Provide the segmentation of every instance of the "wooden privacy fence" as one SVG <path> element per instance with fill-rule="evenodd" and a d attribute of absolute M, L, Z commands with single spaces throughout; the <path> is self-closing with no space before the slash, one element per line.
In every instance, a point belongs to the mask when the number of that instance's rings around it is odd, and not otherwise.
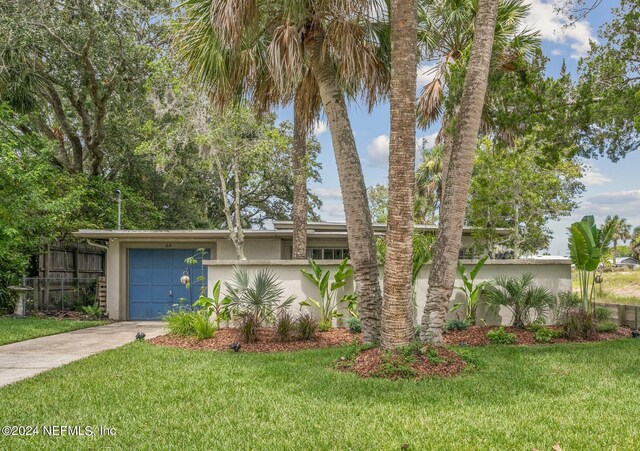
<path fill-rule="evenodd" d="M 25 284 L 33 289 L 32 297 L 33 307 L 37 309 L 47 310 L 54 309 L 70 309 L 80 305 L 85 305 L 97 302 L 102 304 L 106 303 L 105 260 L 105 254 L 102 249 L 82 243 L 70 242 L 57 242 L 48 246 L 43 253 L 39 255 L 37 263 L 37 277 L 25 279 Z"/>
<path fill-rule="evenodd" d="M 105 254 L 103 250 L 83 243 L 67 242 L 57 242 L 50 245 L 46 248 L 44 253 L 40 254 L 38 260 L 38 277 L 46 279 L 94 279 L 105 274 Z"/>
<path fill-rule="evenodd" d="M 610 310 L 612 314 L 612 320 L 622 326 L 628 326 L 634 329 L 638 329 L 640 322 L 640 305 L 613 304 L 603 303 L 596 303 L 597 306 L 606 308 Z"/>

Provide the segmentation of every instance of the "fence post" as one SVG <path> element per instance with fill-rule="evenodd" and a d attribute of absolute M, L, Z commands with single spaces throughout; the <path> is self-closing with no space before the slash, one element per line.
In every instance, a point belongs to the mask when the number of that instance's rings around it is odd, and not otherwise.
<path fill-rule="evenodd" d="M 620 326 L 624 326 L 626 322 L 626 315 L 625 306 L 621 304 L 618 304 L 618 322 Z"/>
<path fill-rule="evenodd" d="M 44 259 L 44 264 L 45 268 L 44 277 L 45 278 L 44 285 L 44 302 L 45 306 L 49 301 L 50 293 L 50 280 L 49 282 L 50 273 L 51 259 L 50 244 L 47 244 Z"/>

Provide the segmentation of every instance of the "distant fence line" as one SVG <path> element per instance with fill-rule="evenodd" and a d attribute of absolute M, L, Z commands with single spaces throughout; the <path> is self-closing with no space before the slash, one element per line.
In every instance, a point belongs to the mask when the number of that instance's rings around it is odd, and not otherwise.
<path fill-rule="evenodd" d="M 612 320 L 621 326 L 627 326 L 637 330 L 640 323 L 640 305 L 617 304 L 601 303 L 596 303 L 597 306 L 606 308 L 610 310 L 612 314 Z"/>

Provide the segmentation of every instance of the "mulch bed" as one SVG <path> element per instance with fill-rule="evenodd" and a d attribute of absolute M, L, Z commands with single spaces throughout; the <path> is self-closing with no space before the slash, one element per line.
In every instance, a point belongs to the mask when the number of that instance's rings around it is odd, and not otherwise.
<path fill-rule="evenodd" d="M 354 338 L 360 343 L 360 334 L 352 334 L 345 328 L 335 328 L 325 332 L 318 332 L 312 340 L 300 340 L 294 339 L 284 342 L 280 341 L 274 328 L 262 328 L 258 330 L 258 340 L 253 343 L 246 343 L 242 342 L 238 329 L 232 328 L 220 328 L 211 339 L 198 340 L 194 338 L 171 335 L 162 335 L 147 341 L 160 346 L 183 348 L 181 349 L 228 351 L 232 343 L 241 342 L 240 352 L 281 352 L 342 346 L 353 343 Z"/>
<path fill-rule="evenodd" d="M 487 336 L 487 332 L 495 327 L 490 326 L 474 326 L 465 330 L 448 332 L 443 335 L 443 343 L 447 345 L 478 346 L 482 346 L 491 344 Z M 584 342 L 603 341 L 631 337 L 631 329 L 627 327 L 619 327 L 615 332 L 605 333 L 600 333 L 595 337 L 589 340 L 581 339 L 570 340 L 566 338 L 553 338 L 550 343 Z M 505 327 L 505 331 L 516 334 L 516 341 L 515 345 L 535 345 L 550 344 L 537 342 L 534 337 L 534 333 L 528 330 L 509 327 Z"/>
<path fill-rule="evenodd" d="M 401 379 L 420 379 L 433 376 L 448 377 L 458 375 L 466 366 L 466 362 L 456 353 L 448 349 L 440 347 L 430 349 L 431 355 L 426 352 L 411 355 L 411 361 L 407 361 L 406 357 L 397 352 L 393 353 L 386 352 L 377 347 L 361 351 L 352 359 L 341 358 L 337 365 L 339 371 L 352 372 L 363 378 L 377 377 L 394 380 Z"/>

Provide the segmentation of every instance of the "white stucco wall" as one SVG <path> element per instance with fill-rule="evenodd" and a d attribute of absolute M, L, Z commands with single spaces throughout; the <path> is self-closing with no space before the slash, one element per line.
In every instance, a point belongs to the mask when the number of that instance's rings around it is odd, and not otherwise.
<path fill-rule="evenodd" d="M 566 261 L 514 260 L 493 260 L 486 263 L 478 275 L 476 282 L 489 280 L 500 274 L 512 276 L 519 276 L 527 272 L 532 273 L 537 284 L 547 287 L 554 293 L 571 290 L 571 280 L 570 263 Z M 281 282 L 285 292 L 285 296 L 294 295 L 298 301 L 294 303 L 292 310 L 297 313 L 300 309 L 299 302 L 309 297 L 318 298 L 317 288 L 301 274 L 300 269 L 310 270 L 305 262 L 286 260 L 276 260 L 274 261 L 249 261 L 242 264 L 251 273 L 255 273 L 262 268 L 267 267 L 273 271 Z M 206 261 L 210 286 L 217 280 L 228 281 L 232 280 L 234 268 L 238 261 Z M 416 288 L 416 319 L 421 318 L 428 287 L 429 269 L 427 265 L 420 273 Z M 503 308 L 498 317 L 490 318 L 480 310 L 479 317 L 486 319 L 489 324 L 508 324 L 511 320 L 511 316 L 507 310 Z M 319 262 L 324 270 L 330 269 L 334 274 L 338 262 L 334 261 Z M 454 290 L 450 306 L 457 302 L 461 302 L 465 299 L 463 293 L 458 290 Z M 353 283 L 349 283 L 345 288 L 345 292 L 353 292 Z M 467 267 L 472 267 L 475 262 L 468 262 Z M 456 285 L 461 285 L 461 281 L 457 278 Z M 382 286 L 382 268 L 380 268 L 381 280 Z M 456 316 L 448 314 L 449 318 Z"/>
<path fill-rule="evenodd" d="M 244 250 L 245 257 L 249 260 L 263 260 L 280 259 L 282 247 L 280 238 L 270 238 L 268 239 L 245 239 Z M 227 239 L 217 240 L 217 252 L 216 259 L 221 260 L 236 260 L 237 256 L 233 243 Z"/>

